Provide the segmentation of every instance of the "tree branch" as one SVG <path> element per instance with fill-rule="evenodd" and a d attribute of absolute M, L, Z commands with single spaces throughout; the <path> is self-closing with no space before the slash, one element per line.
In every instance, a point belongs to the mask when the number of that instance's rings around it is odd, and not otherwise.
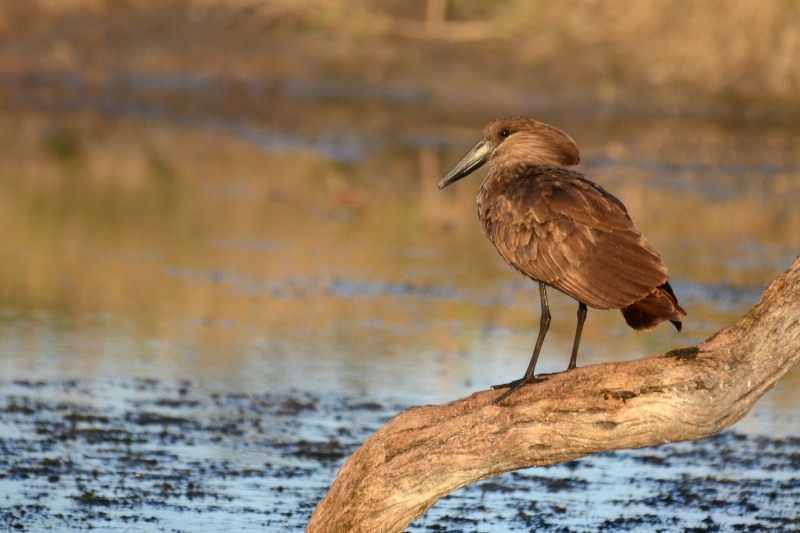
<path fill-rule="evenodd" d="M 444 405 L 413 407 L 402 412 L 377 431 L 344 463 L 331 489 L 315 510 L 306 531 L 401 531 L 445 495 L 468 484 L 512 470 L 554 464 L 603 451 L 644 447 L 706 437 L 718 432 L 742 418 L 756 401 L 800 360 L 800 256 L 789 271 L 771 283 L 756 306 L 734 326 L 723 329 L 699 345 L 628 362 L 593 365 L 550 376 L 543 382 L 525 386 L 498 405 L 491 403 L 501 391 L 483 391 Z"/>

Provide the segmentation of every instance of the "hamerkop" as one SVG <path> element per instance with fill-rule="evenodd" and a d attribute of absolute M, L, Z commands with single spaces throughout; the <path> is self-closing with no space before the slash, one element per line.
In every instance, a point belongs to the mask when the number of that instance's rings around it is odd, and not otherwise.
<path fill-rule="evenodd" d="M 568 370 L 575 368 L 579 343 L 588 305 L 597 309 L 620 309 L 628 325 L 637 330 L 649 330 L 667 319 L 680 331 L 686 313 L 680 306 L 668 281 L 667 270 L 660 255 L 637 229 L 621 201 L 577 171 L 566 168 L 580 162 L 578 147 L 571 137 L 553 126 L 530 119 L 515 116 L 492 121 L 485 127 L 482 138 L 438 185 L 443 188 L 469 174 L 484 164 L 488 164 L 488 173 L 477 195 L 478 216 L 484 233 L 508 264 L 539 283 L 541 306 L 540 328 L 529 366 L 521 379 L 493 388 L 509 388 L 494 402 L 498 402 L 527 383 L 536 380 L 534 370 L 551 319 L 547 297 L 546 286 L 553 287 L 578 301 L 578 320 Z"/>

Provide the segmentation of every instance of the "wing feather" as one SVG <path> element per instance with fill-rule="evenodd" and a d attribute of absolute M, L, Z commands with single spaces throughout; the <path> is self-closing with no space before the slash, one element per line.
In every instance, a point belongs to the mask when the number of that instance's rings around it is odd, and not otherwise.
<path fill-rule="evenodd" d="M 634 226 L 623 204 L 600 186 L 589 181 L 580 173 L 566 169 L 542 166 L 532 166 L 509 179 L 488 179 L 479 196 L 479 216 L 485 233 L 506 261 L 520 271 L 535 280 L 543 282 L 590 306 L 601 309 L 622 308 L 642 299 L 667 280 L 666 269 L 660 256 Z"/>

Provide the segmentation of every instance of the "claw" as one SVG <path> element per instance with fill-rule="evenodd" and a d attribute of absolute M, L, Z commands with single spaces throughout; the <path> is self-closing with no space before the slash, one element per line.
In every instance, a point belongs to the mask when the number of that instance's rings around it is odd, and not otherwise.
<path fill-rule="evenodd" d="M 543 377 L 533 377 L 529 378 L 523 378 L 504 384 L 491 386 L 493 390 L 504 388 L 509 388 L 504 393 L 493 401 L 494 404 L 497 404 L 501 401 L 526 384 L 546 381 L 547 378 Z"/>

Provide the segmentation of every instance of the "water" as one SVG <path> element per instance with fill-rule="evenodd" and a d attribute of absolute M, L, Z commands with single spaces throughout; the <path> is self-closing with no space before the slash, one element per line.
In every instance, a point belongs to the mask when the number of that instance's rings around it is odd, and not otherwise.
<path fill-rule="evenodd" d="M 417 94 L 392 87 L 383 99 L 380 88 L 286 87 L 273 96 L 281 112 L 247 114 L 182 102 L 184 92 L 214 103 L 219 86 L 171 77 L 130 83 L 123 94 L 55 98 L 43 89 L 10 93 L 0 121 L 0 392 L 4 475 L 0 479 L 0 505 L 5 526 L 40 530 L 220 531 L 220 523 L 231 529 L 282 531 L 301 528 L 343 461 L 365 437 L 405 406 L 448 401 L 522 375 L 539 323 L 536 285 L 510 271 L 481 234 L 473 211 L 477 176 L 439 192 L 435 184 L 473 143 L 482 125 L 465 120 L 435 121 L 402 111 L 422 104 Z M 676 293 L 689 314 L 682 334 L 663 326 L 648 334 L 629 331 L 618 313 L 590 311 L 578 364 L 629 359 L 697 343 L 745 314 L 770 280 L 788 268 L 800 248 L 800 158 L 797 133 L 777 128 L 692 121 L 580 116 L 552 109 L 539 117 L 569 130 L 583 150 L 581 169 L 624 200 L 637 224 L 665 257 Z M 800 374 L 795 368 L 731 431 L 707 441 L 595 456 L 552 468 L 510 474 L 458 491 L 412 525 L 411 531 L 458 528 L 483 532 L 537 527 L 560 530 L 706 527 L 797 526 L 798 387 Z M 552 294 L 553 323 L 539 365 L 543 373 L 565 368 L 574 330 L 575 302 Z M 704 502 L 687 496 L 686 489 L 703 486 Z"/>

